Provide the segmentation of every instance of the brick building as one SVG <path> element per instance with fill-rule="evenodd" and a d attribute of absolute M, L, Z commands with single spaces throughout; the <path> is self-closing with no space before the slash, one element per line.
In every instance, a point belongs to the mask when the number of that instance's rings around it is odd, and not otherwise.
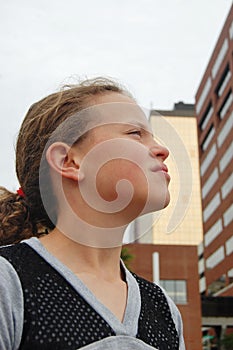
<path fill-rule="evenodd" d="M 232 6 L 207 67 L 202 79 L 196 95 L 196 109 L 198 128 L 202 198 L 203 216 L 203 224 L 204 238 L 203 245 L 199 247 L 199 252 L 200 260 L 199 264 L 200 270 L 200 288 L 202 293 L 209 295 L 233 296 L 233 203 L 232 199 L 233 195 L 233 149 L 233 6 Z"/>
<path fill-rule="evenodd" d="M 209 332 L 214 331 L 214 335 L 220 338 L 226 334 L 233 331 L 233 208 L 233 5 L 232 5 L 214 49 L 196 94 L 196 110 L 198 129 L 198 137 L 200 160 L 201 188 L 202 196 L 204 241 L 199 247 L 199 261 L 200 291 L 202 295 L 202 324 L 209 328 Z"/>

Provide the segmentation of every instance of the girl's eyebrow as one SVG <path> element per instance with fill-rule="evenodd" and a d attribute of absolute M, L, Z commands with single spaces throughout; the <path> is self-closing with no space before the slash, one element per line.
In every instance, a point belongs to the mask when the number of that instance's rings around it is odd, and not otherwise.
<path fill-rule="evenodd" d="M 136 126 L 140 127 L 140 128 L 145 130 L 146 131 L 150 133 L 152 133 L 152 129 L 150 125 L 149 126 L 149 122 L 147 126 L 147 124 L 144 124 L 136 120 L 132 120 L 125 123 L 126 124 Z"/>

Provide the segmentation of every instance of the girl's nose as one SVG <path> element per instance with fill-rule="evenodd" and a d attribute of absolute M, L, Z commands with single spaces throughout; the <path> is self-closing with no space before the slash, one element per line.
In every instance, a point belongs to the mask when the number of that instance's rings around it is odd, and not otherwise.
<path fill-rule="evenodd" d="M 156 145 L 152 146 L 150 149 L 150 155 L 155 158 L 156 156 L 156 158 L 160 158 L 164 161 L 169 155 L 169 151 L 166 147 L 156 143 Z"/>

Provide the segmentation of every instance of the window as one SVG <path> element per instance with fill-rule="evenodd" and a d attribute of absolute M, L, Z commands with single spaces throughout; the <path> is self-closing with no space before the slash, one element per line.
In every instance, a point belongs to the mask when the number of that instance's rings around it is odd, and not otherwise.
<path fill-rule="evenodd" d="M 220 218 L 206 233 L 204 237 L 205 243 L 206 248 L 222 231 L 222 219 Z"/>
<path fill-rule="evenodd" d="M 217 149 L 215 144 L 213 144 L 213 145 L 209 151 L 206 157 L 202 163 L 201 168 L 201 176 L 203 176 L 206 171 L 207 170 L 209 166 L 212 162 L 214 158 L 217 153 Z"/>
<path fill-rule="evenodd" d="M 205 267 L 204 258 L 203 258 L 199 260 L 198 265 L 198 269 L 199 275 L 203 273 L 205 269 Z"/>
<path fill-rule="evenodd" d="M 229 35 L 230 39 L 233 39 L 233 20 L 229 29 Z"/>
<path fill-rule="evenodd" d="M 201 130 L 204 130 L 206 127 L 209 121 L 210 120 L 213 113 L 213 108 L 212 103 L 210 103 L 207 108 L 202 118 L 200 125 Z"/>
<path fill-rule="evenodd" d="M 219 147 L 221 147 L 228 135 L 232 130 L 233 126 L 233 110 L 231 114 L 225 123 L 217 138 L 217 142 Z"/>
<path fill-rule="evenodd" d="M 216 194 L 213 198 L 209 203 L 205 209 L 203 213 L 203 217 L 205 223 L 217 208 L 220 204 L 220 195 L 221 194 L 217 193 Z"/>
<path fill-rule="evenodd" d="M 199 275 L 200 279 L 204 277 L 205 273 L 204 275 L 204 271 L 200 274 Z"/>
<path fill-rule="evenodd" d="M 233 219 L 233 203 L 224 213 L 223 215 L 224 227 L 228 226 L 228 225 Z"/>
<path fill-rule="evenodd" d="M 213 172 L 209 177 L 207 181 L 205 183 L 202 189 L 202 198 L 204 199 L 214 185 L 218 179 L 219 176 L 217 167 L 216 166 Z"/>
<path fill-rule="evenodd" d="M 199 289 L 200 293 L 203 293 L 206 289 L 206 280 L 204 276 L 199 280 Z"/>
<path fill-rule="evenodd" d="M 205 138 L 205 139 L 202 144 L 202 146 L 201 146 L 203 151 L 205 151 L 208 147 L 215 133 L 215 129 L 213 125 L 212 125 L 208 132 L 206 137 Z"/>
<path fill-rule="evenodd" d="M 211 83 L 211 79 L 210 76 L 207 80 L 202 92 L 197 102 L 196 103 L 196 110 L 197 114 L 199 113 L 202 107 L 202 106 L 204 103 L 209 91 L 210 91 L 211 86 L 212 82 Z"/>
<path fill-rule="evenodd" d="M 229 255 L 233 252 L 233 237 L 232 237 L 228 239 L 225 244 L 226 244 L 226 254 Z"/>
<path fill-rule="evenodd" d="M 198 252 L 198 257 L 199 257 L 203 256 L 204 250 L 204 246 L 202 241 L 198 246 L 197 248 Z"/>
<path fill-rule="evenodd" d="M 173 300 L 176 304 L 186 304 L 187 302 L 187 290 L 186 281 L 184 280 L 160 280 L 160 285 L 165 289 L 168 294 Z"/>
<path fill-rule="evenodd" d="M 230 91 L 227 96 L 219 112 L 219 115 L 220 119 L 223 119 L 228 111 L 232 103 L 233 99 L 233 95 L 231 91 Z"/>
<path fill-rule="evenodd" d="M 221 188 L 222 198 L 225 199 L 229 193 L 230 193 L 233 188 L 233 173 L 232 173 L 225 182 Z"/>
<path fill-rule="evenodd" d="M 206 266 L 208 269 L 212 269 L 213 268 L 217 265 L 222 261 L 224 260 L 224 249 L 222 245 L 221 247 L 216 250 L 213 254 L 209 256 L 210 257 L 206 259 Z"/>
<path fill-rule="evenodd" d="M 224 58 L 227 52 L 228 48 L 228 39 L 226 38 L 222 46 L 216 59 L 212 69 L 212 77 L 215 78 L 219 69 Z"/>
<path fill-rule="evenodd" d="M 232 142 L 228 149 L 226 151 L 219 163 L 220 170 L 221 174 L 224 170 L 232 160 L 233 156 L 233 142 Z"/>
<path fill-rule="evenodd" d="M 216 93 L 219 98 L 223 93 L 231 77 L 231 72 L 229 68 L 229 65 L 227 65 L 226 69 L 225 69 L 223 74 L 218 85 L 216 89 Z"/>

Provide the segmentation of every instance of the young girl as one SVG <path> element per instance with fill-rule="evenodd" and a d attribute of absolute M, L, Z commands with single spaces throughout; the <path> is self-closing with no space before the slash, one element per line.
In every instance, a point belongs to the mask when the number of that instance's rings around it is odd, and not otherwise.
<path fill-rule="evenodd" d="M 160 287 L 128 271 L 120 259 L 122 239 L 126 227 L 137 216 L 164 208 L 169 202 L 168 184 L 170 179 L 165 162 L 169 151 L 154 141 L 146 116 L 127 91 L 110 80 L 99 78 L 64 89 L 51 95 L 32 105 L 23 122 L 19 133 L 16 150 L 16 170 L 21 188 L 15 193 L 11 193 L 4 188 L 0 189 L 0 241 L 3 246 L 0 250 L 0 349 L 8 350 L 25 349 L 62 349 L 114 350 L 143 349 L 184 349 L 181 317 L 175 305 Z"/>

